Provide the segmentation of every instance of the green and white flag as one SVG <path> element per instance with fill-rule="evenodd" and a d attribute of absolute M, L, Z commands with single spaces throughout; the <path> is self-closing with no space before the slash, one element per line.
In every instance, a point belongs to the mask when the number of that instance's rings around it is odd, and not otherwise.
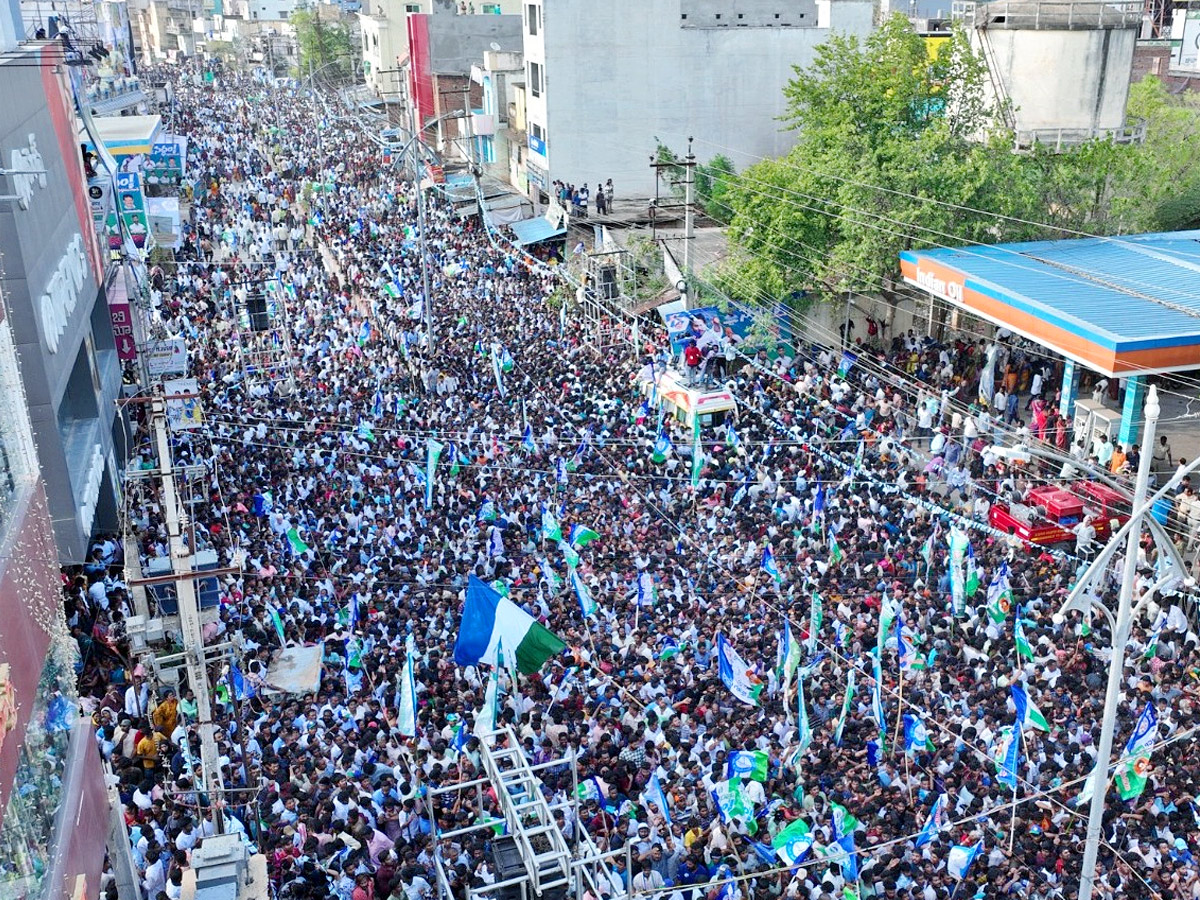
<path fill-rule="evenodd" d="M 772 841 L 772 845 L 778 857 L 785 865 L 794 866 L 803 861 L 811 850 L 814 842 L 809 825 L 802 820 L 798 819 L 779 832 Z"/>
<path fill-rule="evenodd" d="M 498 673 L 501 667 L 493 666 L 489 675 L 482 709 L 476 714 L 473 733 L 477 737 L 481 738 L 495 731 L 497 727 L 498 717 Z"/>
<path fill-rule="evenodd" d="M 1018 658 L 1023 657 L 1031 661 L 1034 656 L 1032 648 L 1025 634 L 1021 619 L 1017 618 L 1014 623 L 1014 638 L 1016 647 L 1016 651 Z"/>
<path fill-rule="evenodd" d="M 798 744 L 801 752 L 811 745 L 813 738 L 813 733 L 810 725 L 809 716 L 805 699 L 803 677 L 797 680 L 798 726 Z"/>
<path fill-rule="evenodd" d="M 790 626 L 790 621 L 785 618 L 784 623 L 784 628 L 781 634 L 777 659 L 777 669 L 776 673 L 781 683 L 781 691 L 785 693 L 789 687 L 791 679 L 799 666 L 801 655 L 799 644 L 794 640 Z"/>
<path fill-rule="evenodd" d="M 823 612 L 823 605 L 819 593 L 814 590 L 811 597 L 809 624 L 806 646 L 807 652 L 811 655 L 815 653 L 818 643 L 818 634 L 822 624 Z"/>
<path fill-rule="evenodd" d="M 838 564 L 844 559 L 844 555 L 842 551 L 835 535 L 831 532 L 829 536 L 829 542 L 830 560 L 832 564 Z"/>
<path fill-rule="evenodd" d="M 852 703 L 855 689 L 855 668 L 849 668 L 847 676 L 847 686 L 839 716 L 835 727 L 834 740 L 836 746 L 841 746 L 844 729 L 849 711 Z"/>
<path fill-rule="evenodd" d="M 561 528 L 553 516 L 547 508 L 543 507 L 541 528 L 543 539 L 555 543 L 563 542 L 563 537 Z"/>
<path fill-rule="evenodd" d="M 691 484 L 693 488 L 697 487 L 699 483 L 702 469 L 704 464 L 704 456 L 700 436 L 700 432 L 699 417 L 697 415 L 693 430 L 692 466 L 691 469 Z"/>
<path fill-rule="evenodd" d="M 301 555 L 309 551 L 309 547 L 300 536 L 297 527 L 293 526 L 287 531 L 286 535 L 292 550 L 297 555 Z"/>

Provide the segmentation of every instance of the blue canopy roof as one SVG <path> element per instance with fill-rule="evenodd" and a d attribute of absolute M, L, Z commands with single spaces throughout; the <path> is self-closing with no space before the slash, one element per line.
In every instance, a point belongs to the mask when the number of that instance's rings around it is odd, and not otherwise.
<path fill-rule="evenodd" d="M 566 227 L 556 227 L 543 216 L 530 219 L 514 222 L 510 226 L 516 235 L 518 245 L 524 246 L 566 235 Z"/>

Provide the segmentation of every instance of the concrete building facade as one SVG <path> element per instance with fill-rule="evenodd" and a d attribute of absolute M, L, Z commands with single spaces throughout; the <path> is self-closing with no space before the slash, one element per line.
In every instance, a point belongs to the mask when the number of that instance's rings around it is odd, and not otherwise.
<path fill-rule="evenodd" d="M 874 25 L 872 0 L 611 0 L 602 4 L 580 0 L 527 0 L 523 12 L 528 173 L 531 195 L 559 179 L 580 185 L 612 178 L 618 197 L 654 197 L 655 177 L 648 164 L 659 140 L 681 152 L 689 136 L 695 136 L 700 157 L 726 153 L 739 168 L 786 152 L 795 140 L 777 122 L 786 107 L 782 90 L 797 66 L 805 66 L 832 31 L 866 35 Z"/>

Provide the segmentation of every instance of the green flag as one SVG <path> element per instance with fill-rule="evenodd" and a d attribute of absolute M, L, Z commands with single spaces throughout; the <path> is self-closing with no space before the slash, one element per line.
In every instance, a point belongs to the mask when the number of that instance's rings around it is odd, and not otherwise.
<path fill-rule="evenodd" d="M 286 535 L 293 552 L 297 555 L 301 555 L 309 550 L 309 546 L 301 539 L 297 528 L 294 526 L 287 531 Z"/>
<path fill-rule="evenodd" d="M 1029 660 L 1033 660 L 1033 651 L 1024 632 L 1024 628 L 1019 618 L 1014 623 L 1014 636 L 1016 647 L 1016 652 L 1019 657 L 1024 657 Z"/>

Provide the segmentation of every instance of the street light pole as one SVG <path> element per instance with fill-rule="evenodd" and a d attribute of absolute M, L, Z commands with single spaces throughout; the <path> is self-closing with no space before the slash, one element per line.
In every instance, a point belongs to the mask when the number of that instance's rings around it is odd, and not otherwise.
<path fill-rule="evenodd" d="M 420 139 L 416 121 L 415 104 L 409 104 L 409 112 L 411 135 L 410 142 L 413 153 L 413 185 L 417 194 L 419 237 L 418 245 L 421 258 L 421 271 L 423 298 L 422 308 L 427 340 L 427 352 L 432 350 L 434 337 L 433 326 L 432 303 L 428 271 L 428 253 L 425 202 L 424 191 L 421 185 L 419 147 Z"/>
<path fill-rule="evenodd" d="M 1097 860 L 1103 825 L 1103 817 L 1108 784 L 1108 774 L 1123 674 L 1125 653 L 1131 626 L 1133 589 L 1136 576 L 1138 550 L 1142 529 L 1142 518 L 1147 514 L 1146 501 L 1152 453 L 1144 451 L 1141 456 L 1132 504 L 1132 521 L 1126 544 L 1124 565 L 1115 625 L 1112 631 L 1112 649 L 1104 707 L 1104 714 L 1096 762 L 1091 776 L 1092 792 L 1078 900 L 1091 900 L 1094 886 Z M 1155 385 L 1150 385 L 1145 404 L 1145 426 L 1142 448 L 1152 448 L 1160 408 Z"/>

